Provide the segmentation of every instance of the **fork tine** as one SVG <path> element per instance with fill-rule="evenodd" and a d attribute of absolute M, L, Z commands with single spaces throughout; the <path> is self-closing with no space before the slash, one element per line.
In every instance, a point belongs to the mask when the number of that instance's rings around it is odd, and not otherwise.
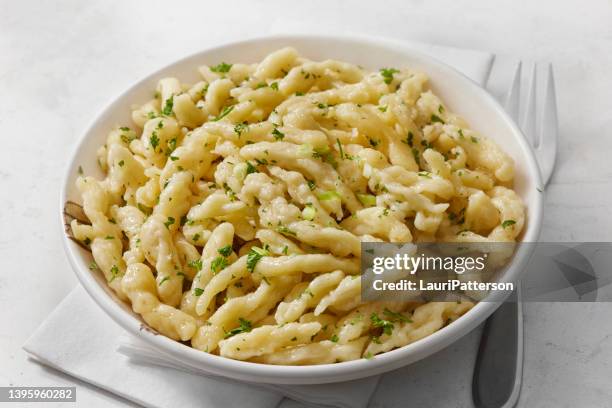
<path fill-rule="evenodd" d="M 504 106 L 505 110 L 511 117 L 513 119 L 518 122 L 520 101 L 520 93 L 521 79 L 522 63 L 523 62 L 519 61 L 515 69 L 511 85 L 506 95 Z"/>
<path fill-rule="evenodd" d="M 523 115 L 523 119 L 521 124 L 521 128 L 528 140 L 534 148 L 537 147 L 536 122 L 536 94 L 537 72 L 537 63 L 534 63 L 529 85 L 529 91 L 526 103 L 526 107 Z"/>
<path fill-rule="evenodd" d="M 549 63 L 547 72 L 546 91 L 539 138 L 540 139 L 538 155 L 544 185 L 546 185 L 550 178 L 554 167 L 557 149 L 558 129 L 558 122 L 554 78 L 552 64 Z"/>

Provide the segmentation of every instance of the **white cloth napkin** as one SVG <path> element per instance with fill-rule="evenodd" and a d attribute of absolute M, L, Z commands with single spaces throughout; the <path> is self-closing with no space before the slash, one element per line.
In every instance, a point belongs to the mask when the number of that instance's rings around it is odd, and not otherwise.
<path fill-rule="evenodd" d="M 152 349 L 141 341 L 130 336 L 107 316 L 89 297 L 80 284 L 59 305 L 27 341 L 24 348 L 33 358 L 44 364 L 128 399 L 144 406 L 157 408 L 174 407 L 188 408 L 193 407 L 238 407 L 263 408 L 276 407 L 284 397 L 310 405 L 347 408 L 365 408 L 378 383 L 380 376 L 342 383 L 315 385 L 296 385 L 248 384 L 213 376 L 185 367 L 168 357 Z M 494 57 L 488 53 L 409 42 L 412 46 L 453 66 L 478 83 L 485 84 Z M 292 25 L 291 31 L 305 32 Z M 276 25 L 276 31 L 283 32 L 284 27 Z"/>

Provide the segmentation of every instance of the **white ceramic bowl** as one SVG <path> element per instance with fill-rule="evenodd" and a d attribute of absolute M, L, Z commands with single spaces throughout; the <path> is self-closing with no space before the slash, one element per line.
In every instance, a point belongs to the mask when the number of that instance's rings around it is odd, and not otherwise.
<path fill-rule="evenodd" d="M 80 197 L 74 185 L 78 167 L 82 166 L 85 173 L 103 177 L 96 164 L 96 149 L 104 143 L 110 129 L 119 124 L 130 124 L 130 105 L 147 101 L 156 85 L 157 80 L 165 76 L 175 76 L 186 82 L 194 82 L 199 78 L 195 68 L 201 64 L 214 64 L 220 61 L 239 62 L 258 62 L 269 52 L 285 46 L 293 46 L 303 55 L 313 60 L 336 59 L 361 65 L 372 70 L 392 66 L 407 66 L 422 70 L 429 75 L 433 89 L 452 111 L 464 117 L 474 130 L 493 139 L 516 161 L 515 189 L 527 205 L 527 223 L 521 239 L 530 243 L 537 240 L 541 224 L 542 198 L 537 188 L 541 185 L 539 171 L 532 151 L 518 127 L 489 94 L 472 81 L 452 68 L 398 42 L 386 40 L 315 36 L 276 36 L 233 43 L 200 52 L 171 64 L 144 78 L 114 100 L 92 123 L 82 137 L 71 159 L 64 179 L 60 200 L 61 207 L 68 200 L 80 202 Z M 481 302 L 462 317 L 448 326 L 417 342 L 368 360 L 364 359 L 336 364 L 312 366 L 277 366 L 242 362 L 205 353 L 145 329 L 141 318 L 132 312 L 130 306 L 115 297 L 101 274 L 88 270 L 91 255 L 66 237 L 62 228 L 65 249 L 71 264 L 81 283 L 102 309 L 127 331 L 184 364 L 219 375 L 252 382 L 307 384 L 337 382 L 369 376 L 392 370 L 414 362 L 442 349 L 472 330 L 495 310 L 499 303 Z M 528 249 L 520 249 L 500 281 L 515 281 L 528 260 Z"/>

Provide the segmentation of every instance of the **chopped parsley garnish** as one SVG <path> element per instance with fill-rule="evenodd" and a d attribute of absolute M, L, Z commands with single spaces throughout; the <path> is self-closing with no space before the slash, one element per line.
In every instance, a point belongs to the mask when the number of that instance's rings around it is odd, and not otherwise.
<path fill-rule="evenodd" d="M 79 175 L 83 175 L 83 169 L 81 165 L 79 165 L 78 168 L 78 173 Z"/>
<path fill-rule="evenodd" d="M 400 313 L 392 311 L 387 308 L 383 309 L 383 313 L 389 320 L 390 321 L 398 321 L 410 323 L 413 321 L 411 319 L 405 316 Z"/>
<path fill-rule="evenodd" d="M 384 113 L 387 111 L 388 107 L 389 106 L 385 105 L 384 106 L 380 106 L 379 105 L 378 110 Z"/>
<path fill-rule="evenodd" d="M 171 276 L 166 276 L 159 282 L 158 286 L 162 287 L 160 286 L 171 278 L 169 277 Z"/>
<path fill-rule="evenodd" d="M 217 252 L 225 257 L 228 257 L 232 252 L 232 246 L 228 244 L 226 246 L 219 248 Z"/>
<path fill-rule="evenodd" d="M 235 192 L 231 189 L 227 183 L 224 183 L 223 186 L 225 192 L 228 196 L 232 202 L 236 200 L 236 196 Z"/>
<path fill-rule="evenodd" d="M 273 131 L 272 130 L 272 135 L 273 135 L 275 140 L 278 141 L 283 140 L 285 136 L 285 134 L 281 132 L 275 127 Z"/>
<path fill-rule="evenodd" d="M 198 287 L 194 288 L 194 295 L 198 297 L 202 295 L 204 293 L 204 289 L 200 288 L 196 288 Z"/>
<path fill-rule="evenodd" d="M 478 139 L 476 137 L 472 136 L 471 137 L 471 142 L 474 143 L 478 143 Z"/>
<path fill-rule="evenodd" d="M 510 219 L 506 220 L 504 220 L 501 225 L 505 229 L 517 223 L 515 222 L 517 221 Z"/>
<path fill-rule="evenodd" d="M 427 171 L 422 171 L 418 173 L 418 176 L 426 178 L 432 178 L 431 175 L 431 173 Z"/>
<path fill-rule="evenodd" d="M 153 148 L 155 150 L 159 144 L 159 139 L 156 132 L 153 132 L 149 140 L 151 145 Z"/>
<path fill-rule="evenodd" d="M 340 154 L 341 159 L 344 159 L 345 157 L 345 156 L 342 145 L 339 139 L 336 139 L 336 142 L 338 146 Z"/>
<path fill-rule="evenodd" d="M 119 166 L 122 167 L 123 167 L 125 163 L 124 164 L 124 160 L 120 160 L 118 163 Z"/>
<path fill-rule="evenodd" d="M 272 82 L 274 83 L 270 84 L 270 88 L 272 88 L 274 90 L 278 91 L 279 87 L 278 89 L 278 83 L 276 82 Z"/>
<path fill-rule="evenodd" d="M 225 334 L 225 338 L 228 338 L 238 334 L 243 333 L 250 332 L 252 329 L 252 323 L 244 318 L 241 317 L 238 319 L 239 323 L 239 327 L 233 329 L 229 331 Z"/>
<path fill-rule="evenodd" d="M 165 102 L 165 104 L 163 110 L 162 109 L 162 114 L 166 116 L 170 116 L 172 114 L 173 110 L 173 99 L 174 95 L 170 96 Z"/>
<path fill-rule="evenodd" d="M 198 259 L 188 262 L 188 266 L 194 269 L 196 269 L 196 271 L 200 271 L 202 268 L 202 261 L 201 259 Z M 196 240 L 195 237 L 194 235 L 194 240 Z M 198 237 L 199 239 L 199 236 Z"/>
<path fill-rule="evenodd" d="M 130 131 L 130 128 L 128 127 L 120 127 L 119 129 L 124 132 Z"/>
<path fill-rule="evenodd" d="M 380 71 L 381 75 L 384 79 L 385 84 L 390 84 L 393 80 L 393 76 L 395 73 L 399 73 L 400 71 L 394 68 L 381 68 Z"/>
<path fill-rule="evenodd" d="M 240 137 L 242 133 L 248 130 L 248 124 L 243 122 L 243 123 L 236 124 L 234 127 L 234 132 Z"/>
<path fill-rule="evenodd" d="M 217 256 L 211 263 L 211 271 L 215 274 L 224 269 L 228 266 L 229 262 L 228 262 L 227 258 L 226 258 L 222 256 Z"/>
<path fill-rule="evenodd" d="M 295 96 L 303 96 L 304 94 L 303 92 L 299 92 L 299 91 L 295 93 Z"/>
<path fill-rule="evenodd" d="M 168 218 L 167 216 L 167 221 L 163 223 L 169 230 L 169 226 L 174 224 L 175 223 L 175 219 L 174 218 L 169 216 Z"/>
<path fill-rule="evenodd" d="M 409 130 L 406 142 L 410 147 L 413 147 L 413 140 L 414 136 L 412 132 L 410 131 Z"/>
<path fill-rule="evenodd" d="M 381 319 L 376 313 L 372 313 L 370 317 L 373 326 L 378 328 L 382 328 L 384 334 L 391 335 L 392 332 L 394 328 L 394 324 L 390 321 L 389 320 Z"/>
<path fill-rule="evenodd" d="M 277 231 L 284 234 L 295 236 L 297 236 L 296 232 L 292 230 L 285 226 L 281 225 L 277 227 Z"/>
<path fill-rule="evenodd" d="M 331 336 L 330 340 L 335 343 L 337 343 L 339 340 L 338 336 L 335 334 Z"/>
<path fill-rule="evenodd" d="M 316 185 L 314 181 L 310 180 L 307 179 L 307 183 L 309 188 L 311 191 L 315 189 L 316 187 Z"/>
<path fill-rule="evenodd" d="M 268 86 L 269 85 L 265 82 L 262 82 L 258 83 L 255 87 L 255 89 L 260 89 Z"/>
<path fill-rule="evenodd" d="M 212 72 L 221 73 L 225 73 L 229 72 L 233 64 L 228 64 L 224 62 L 222 62 L 216 66 L 210 67 L 210 69 Z"/>
<path fill-rule="evenodd" d="M 421 165 L 420 164 L 419 152 L 418 149 L 413 147 L 412 150 L 413 155 L 416 163 L 417 165 Z"/>
<path fill-rule="evenodd" d="M 364 354 L 364 358 L 368 360 L 372 359 L 374 357 L 372 353 L 370 352 L 368 352 Z"/>
<path fill-rule="evenodd" d="M 96 261 L 92 261 L 89 265 L 89 269 L 93 271 L 94 270 L 98 269 L 98 267 L 96 263 L 94 262 Z"/>
<path fill-rule="evenodd" d="M 253 274 L 256 265 L 262 257 L 270 255 L 268 251 L 264 249 L 257 247 L 252 247 L 249 252 L 247 256 L 247 270 Z"/>
<path fill-rule="evenodd" d="M 109 235 L 105 237 L 105 240 L 112 240 L 116 237 Z"/>
<path fill-rule="evenodd" d="M 441 105 L 439 105 L 438 110 L 438 111 L 441 115 L 444 111 L 444 107 Z"/>
<path fill-rule="evenodd" d="M 234 106 L 228 106 L 230 107 L 225 107 L 221 113 L 216 117 L 211 120 L 217 122 L 218 121 L 222 119 L 230 113 L 231 113 L 234 108 Z"/>
<path fill-rule="evenodd" d="M 432 114 L 431 117 L 431 122 L 434 123 L 436 122 L 444 124 L 445 123 L 440 117 L 435 114 Z"/>
<path fill-rule="evenodd" d="M 258 172 L 258 171 L 255 166 L 253 166 L 248 160 L 247 163 L 247 168 L 246 172 L 247 176 L 249 174 Z"/>
<path fill-rule="evenodd" d="M 118 265 L 113 265 L 110 270 L 111 275 L 111 279 L 107 282 L 110 283 L 116 278 L 119 276 L 119 270 L 117 266 Z"/>

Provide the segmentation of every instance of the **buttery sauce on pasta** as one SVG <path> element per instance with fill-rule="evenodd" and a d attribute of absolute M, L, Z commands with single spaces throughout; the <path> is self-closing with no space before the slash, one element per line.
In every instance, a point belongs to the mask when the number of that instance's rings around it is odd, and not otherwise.
<path fill-rule="evenodd" d="M 91 247 L 95 268 L 102 272 L 119 298 L 126 300 L 148 325 L 169 338 L 189 342 L 196 349 L 234 359 L 271 364 L 324 364 L 366 358 L 415 342 L 460 317 L 474 305 L 470 302 L 362 302 L 359 258 L 361 241 L 413 242 L 422 241 L 476 242 L 513 242 L 523 228 L 524 204 L 512 189 L 513 161 L 488 138 L 476 134 L 429 89 L 426 74 L 402 68 L 385 68 L 372 72 L 348 63 L 330 60 L 315 63 L 302 57 L 292 48 L 283 48 L 254 64 L 224 63 L 200 67 L 201 81 L 187 86 L 175 78 L 161 78 L 154 98 L 132 112 L 133 124 L 113 129 L 98 153 L 98 163 L 107 176 L 103 180 L 82 176 L 76 181 L 91 225 L 72 222 L 73 235 Z"/>

